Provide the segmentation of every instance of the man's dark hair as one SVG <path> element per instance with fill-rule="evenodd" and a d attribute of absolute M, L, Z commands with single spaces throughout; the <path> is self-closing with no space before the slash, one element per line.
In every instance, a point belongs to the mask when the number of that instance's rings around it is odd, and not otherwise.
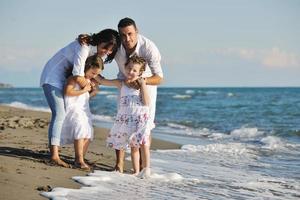
<path fill-rule="evenodd" d="M 132 19 L 127 17 L 122 19 L 121 19 L 118 24 L 118 29 L 133 25 L 136 29 L 137 28 L 136 25 L 135 21 Z"/>

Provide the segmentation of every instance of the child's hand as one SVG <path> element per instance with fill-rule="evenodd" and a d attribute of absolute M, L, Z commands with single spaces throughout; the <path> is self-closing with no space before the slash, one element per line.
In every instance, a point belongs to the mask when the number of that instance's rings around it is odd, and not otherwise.
<path fill-rule="evenodd" d="M 93 89 L 97 87 L 98 87 L 99 83 L 97 81 L 96 79 L 95 81 L 94 77 L 92 80 L 91 78 L 91 85 Z"/>
<path fill-rule="evenodd" d="M 92 88 L 91 84 L 87 84 L 83 89 L 84 91 L 89 92 Z"/>
<path fill-rule="evenodd" d="M 137 81 L 140 86 L 145 85 L 146 85 L 146 83 L 145 78 L 141 77 L 137 79 Z"/>
<path fill-rule="evenodd" d="M 131 82 L 125 81 L 127 85 L 131 88 L 133 88 L 137 90 L 140 89 L 140 85 L 138 81 L 139 80 L 136 80 Z"/>

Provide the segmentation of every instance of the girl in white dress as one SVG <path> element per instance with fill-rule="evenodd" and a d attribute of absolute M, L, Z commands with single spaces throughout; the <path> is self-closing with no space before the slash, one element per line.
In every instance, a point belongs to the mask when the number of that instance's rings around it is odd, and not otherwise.
<path fill-rule="evenodd" d="M 119 88 L 120 92 L 118 111 L 114 124 L 107 138 L 107 145 L 118 150 L 123 150 L 131 146 L 131 157 L 134 173 L 133 175 L 150 176 L 150 137 L 149 112 L 150 99 L 145 81 L 141 76 L 145 69 L 146 61 L 142 58 L 134 55 L 129 58 L 125 65 L 126 77 L 125 82 L 117 79 L 114 80 L 100 79 L 100 84 L 110 86 L 115 86 Z M 130 83 L 135 81 L 138 81 L 139 85 L 138 89 L 129 87 Z M 140 159 L 139 148 L 141 148 L 142 156 L 141 154 L 143 170 L 140 175 Z M 120 158 L 122 163 L 123 163 L 124 158 Z"/>
<path fill-rule="evenodd" d="M 93 139 L 92 115 L 90 111 L 89 104 L 89 97 L 96 95 L 96 90 L 92 90 L 94 92 L 89 93 L 92 85 L 88 84 L 83 88 L 76 82 L 76 78 L 73 76 L 69 78 L 65 87 L 65 96 L 66 116 L 63 123 L 62 127 L 61 138 L 61 145 L 74 143 L 75 153 L 75 166 L 85 170 L 89 170 L 91 168 L 84 162 L 84 157 L 87 151 L 89 144 Z M 99 75 L 103 68 L 103 62 L 100 56 L 95 55 L 87 58 L 85 65 L 85 77 L 87 81 L 89 81 Z"/>

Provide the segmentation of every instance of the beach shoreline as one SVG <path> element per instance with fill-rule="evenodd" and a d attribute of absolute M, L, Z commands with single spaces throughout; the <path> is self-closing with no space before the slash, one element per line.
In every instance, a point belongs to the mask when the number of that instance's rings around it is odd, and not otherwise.
<path fill-rule="evenodd" d="M 28 110 L 2 105 L 0 105 L 0 186 L 0 193 L 2 198 L 7 200 L 18 199 L 46 199 L 40 195 L 40 192 L 50 190 L 55 187 L 62 187 L 78 189 L 82 186 L 71 179 L 74 176 L 84 176 L 88 173 L 78 169 L 66 168 L 54 166 L 49 163 L 48 139 L 47 133 L 51 113 L 45 112 Z M 99 170 L 110 171 L 114 165 L 115 157 L 113 149 L 106 147 L 105 140 L 109 130 L 104 128 L 95 127 L 95 137 L 89 148 L 86 158 L 90 163 L 94 163 L 94 169 Z M 153 138 L 151 149 L 179 149 L 181 145 Z M 74 158 L 73 146 L 69 145 L 61 148 L 61 158 L 72 165 Z M 129 162 L 126 162 L 125 169 L 129 173 L 131 167 Z"/>

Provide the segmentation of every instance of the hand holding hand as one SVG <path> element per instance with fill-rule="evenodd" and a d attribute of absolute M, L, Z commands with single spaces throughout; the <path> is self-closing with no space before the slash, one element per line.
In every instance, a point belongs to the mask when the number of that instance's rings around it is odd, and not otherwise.
<path fill-rule="evenodd" d="M 138 82 L 140 86 L 145 85 L 146 85 L 146 81 L 145 78 L 141 77 L 137 79 L 137 83 Z"/>
<path fill-rule="evenodd" d="M 90 83 L 86 85 L 84 85 L 86 86 L 82 89 L 87 92 L 91 91 L 92 87 Z"/>
<path fill-rule="evenodd" d="M 140 87 L 140 85 L 138 81 L 139 80 L 134 80 L 136 81 L 128 82 L 126 80 L 126 84 L 131 88 L 137 89 L 137 91 Z"/>

